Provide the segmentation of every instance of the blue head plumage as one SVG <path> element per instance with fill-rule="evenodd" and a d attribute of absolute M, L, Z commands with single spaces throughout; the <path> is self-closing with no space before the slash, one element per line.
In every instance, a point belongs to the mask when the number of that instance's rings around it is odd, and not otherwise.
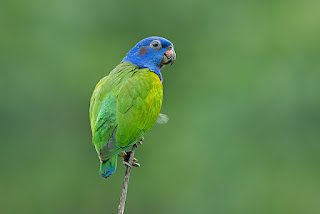
<path fill-rule="evenodd" d="M 173 63 L 176 57 L 173 45 L 170 41 L 161 37 L 153 36 L 144 39 L 137 43 L 127 54 L 124 58 L 122 62 L 128 62 L 133 64 L 140 68 L 147 68 L 157 74 L 162 81 L 162 76 L 160 70 L 164 65 Z"/>

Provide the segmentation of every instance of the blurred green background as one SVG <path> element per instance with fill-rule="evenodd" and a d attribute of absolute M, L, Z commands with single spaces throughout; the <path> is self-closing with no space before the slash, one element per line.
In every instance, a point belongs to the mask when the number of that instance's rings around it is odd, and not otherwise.
<path fill-rule="evenodd" d="M 162 112 L 169 115 L 170 121 L 165 125 L 157 125 L 146 137 L 144 145 L 138 149 L 137 154 L 142 167 L 133 171 L 129 188 L 126 213 L 137 214 L 146 213 L 161 214 L 165 213 L 274 214 L 309 214 L 320 213 L 320 15 L 320 1 L 294 1 L 284 0 L 272 1 L 236 0 L 178 1 L 139 1 L 29 0 L 2 1 L 0 11 L 0 54 L 1 84 L 0 129 L 0 213 L 64 213 L 116 213 L 125 168 L 121 164 L 116 174 L 106 181 L 98 177 L 98 160 L 91 143 L 88 113 L 89 100 L 95 84 L 122 60 L 127 51 L 138 41 L 147 36 L 158 35 L 168 38 L 175 44 L 177 59 L 174 66 L 163 69 L 165 97 Z"/>

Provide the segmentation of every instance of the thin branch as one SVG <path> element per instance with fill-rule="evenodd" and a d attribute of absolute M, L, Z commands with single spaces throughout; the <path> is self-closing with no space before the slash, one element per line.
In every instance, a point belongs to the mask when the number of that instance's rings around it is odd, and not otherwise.
<path fill-rule="evenodd" d="M 126 170 L 121 193 L 119 206 L 118 207 L 118 214 L 123 214 L 124 212 L 126 199 L 128 187 L 130 176 L 132 168 L 134 162 L 134 158 L 135 150 L 137 147 L 137 146 L 138 145 L 134 144 L 129 154 L 130 154 L 128 162 L 128 165 L 126 165 Z"/>

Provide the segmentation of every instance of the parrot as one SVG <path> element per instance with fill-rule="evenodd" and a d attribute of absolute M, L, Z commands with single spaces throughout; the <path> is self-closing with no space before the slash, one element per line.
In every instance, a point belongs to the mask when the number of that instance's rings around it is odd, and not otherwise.
<path fill-rule="evenodd" d="M 126 159 L 122 155 L 129 151 L 132 146 L 138 144 L 152 127 L 157 120 L 162 120 L 167 117 L 160 113 L 163 97 L 163 78 L 161 72 L 162 68 L 169 64 L 172 65 L 176 58 L 176 54 L 172 42 L 165 38 L 157 36 L 152 36 L 143 39 L 136 44 L 126 55 L 120 63 L 106 76 L 101 79 L 96 85 L 90 100 L 89 113 L 90 122 L 92 137 L 92 142 L 97 153 L 100 163 L 99 173 L 102 178 L 107 178 L 116 172 L 118 155 Z"/>

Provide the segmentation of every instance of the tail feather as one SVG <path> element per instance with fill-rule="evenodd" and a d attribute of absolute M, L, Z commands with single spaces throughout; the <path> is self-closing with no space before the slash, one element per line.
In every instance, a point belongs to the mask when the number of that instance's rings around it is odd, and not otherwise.
<path fill-rule="evenodd" d="M 100 168 L 99 173 L 101 177 L 106 178 L 107 178 L 112 175 L 116 171 L 117 163 L 117 155 L 112 156 L 109 160 L 103 161 L 100 163 Z"/>

